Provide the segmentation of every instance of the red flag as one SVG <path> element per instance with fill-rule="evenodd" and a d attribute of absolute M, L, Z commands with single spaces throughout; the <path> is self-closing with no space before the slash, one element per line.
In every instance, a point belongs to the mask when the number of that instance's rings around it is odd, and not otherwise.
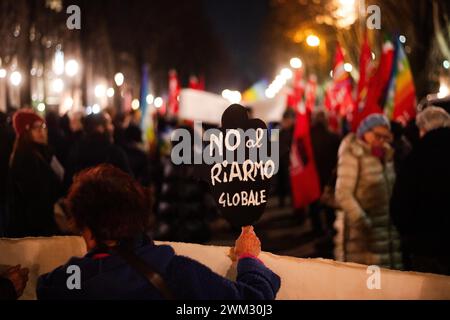
<path fill-rule="evenodd" d="M 333 73 L 333 77 L 334 81 L 332 90 L 333 98 L 336 102 L 337 108 L 339 112 L 341 117 L 351 117 L 354 109 L 354 101 L 352 95 L 352 80 L 349 74 L 344 67 L 345 64 L 343 51 L 339 43 L 336 50 L 335 65 Z"/>
<path fill-rule="evenodd" d="M 317 78 L 315 75 L 311 75 L 309 78 L 305 91 L 305 106 L 308 111 L 309 112 L 313 112 L 316 101 L 317 85 Z"/>
<path fill-rule="evenodd" d="M 361 112 L 363 111 L 366 104 L 369 89 L 369 85 L 372 77 L 373 68 L 372 59 L 372 52 L 370 48 L 368 38 L 366 32 L 364 41 L 362 45 L 360 59 L 360 76 L 357 89 L 356 102 L 356 106 L 354 109 L 352 127 L 352 131 L 356 131 L 360 121 L 359 117 Z"/>
<path fill-rule="evenodd" d="M 287 104 L 288 108 L 292 108 L 297 111 L 302 100 L 304 91 L 303 74 L 303 70 L 301 69 L 297 69 L 294 74 L 293 82 L 293 86 L 291 92 L 288 94 L 287 99 Z"/>
<path fill-rule="evenodd" d="M 180 88 L 177 73 L 174 69 L 169 72 L 169 89 L 168 106 L 168 110 L 170 114 L 174 115 L 178 114 L 179 105 L 178 96 L 179 98 Z"/>
<path fill-rule="evenodd" d="M 205 89 L 205 80 L 203 76 L 202 75 L 199 79 L 197 76 L 192 75 L 189 80 L 189 88 L 191 89 L 204 91 Z"/>
<path fill-rule="evenodd" d="M 325 107 L 328 112 L 329 126 L 330 130 L 335 133 L 340 133 L 339 116 L 337 108 L 337 105 L 332 92 L 332 85 L 328 85 L 325 92 L 325 99 L 324 103 Z"/>
<path fill-rule="evenodd" d="M 383 46 L 381 58 L 377 71 L 374 73 L 369 82 L 369 86 L 370 90 L 368 91 L 367 96 L 363 110 L 359 112 L 358 116 L 354 124 L 357 128 L 362 120 L 371 114 L 378 114 L 383 113 L 384 100 L 386 99 L 386 94 L 392 72 L 394 62 L 395 52 L 393 43 L 389 40 L 386 40 Z"/>
<path fill-rule="evenodd" d="M 301 113 L 297 111 L 297 117 L 290 157 L 290 169 L 293 203 L 294 207 L 298 209 L 303 208 L 318 200 L 320 198 L 321 194 L 319 178 L 316 167 L 311 142 L 309 116 L 307 112 Z"/>

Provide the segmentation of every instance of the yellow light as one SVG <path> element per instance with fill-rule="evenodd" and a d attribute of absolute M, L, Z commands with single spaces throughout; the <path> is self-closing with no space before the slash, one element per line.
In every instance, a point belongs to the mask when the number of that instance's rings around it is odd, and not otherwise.
<path fill-rule="evenodd" d="M 107 97 L 112 98 L 114 96 L 115 92 L 116 91 L 112 88 L 108 88 L 106 92 Z"/>
<path fill-rule="evenodd" d="M 45 104 L 41 102 L 41 103 L 38 104 L 37 108 L 39 112 L 44 112 L 46 108 Z"/>
<path fill-rule="evenodd" d="M 15 71 L 11 74 L 10 79 L 10 81 L 13 86 L 19 86 L 21 84 L 22 80 L 22 76 L 20 72 L 16 71 Z"/>
<path fill-rule="evenodd" d="M 58 79 L 53 80 L 52 85 L 52 90 L 56 93 L 61 93 L 64 89 L 64 84 L 63 80 L 62 80 L 58 78 Z"/>
<path fill-rule="evenodd" d="M 115 82 L 118 87 L 122 86 L 124 82 L 124 75 L 120 72 L 116 74 L 114 78 Z"/>
<path fill-rule="evenodd" d="M 133 110 L 138 110 L 140 106 L 140 103 L 138 99 L 134 99 L 132 102 L 132 106 L 131 104 Z"/>
<path fill-rule="evenodd" d="M 288 79 L 287 80 L 292 78 L 293 76 L 293 72 L 289 68 L 285 68 L 281 70 L 280 74 L 284 79 Z"/>
<path fill-rule="evenodd" d="M 450 95 L 450 90 L 448 86 L 444 83 L 441 83 L 440 86 L 439 93 L 438 91 L 437 97 L 440 99 L 444 98 Z"/>
<path fill-rule="evenodd" d="M 65 67 L 66 73 L 69 77 L 73 77 L 77 74 L 79 69 L 79 65 L 77 61 L 73 59 L 72 59 L 68 61 L 67 62 Z"/>
<path fill-rule="evenodd" d="M 318 47 L 320 44 L 320 40 L 318 36 L 314 35 L 309 35 L 306 40 L 308 46 L 313 47 Z"/>
<path fill-rule="evenodd" d="M 302 60 L 299 58 L 293 58 L 290 60 L 290 64 L 292 68 L 296 69 L 300 69 L 303 65 Z"/>
<path fill-rule="evenodd" d="M 97 84 L 94 90 L 95 95 L 97 98 L 101 98 L 105 96 L 106 94 L 106 90 L 107 90 L 105 86 L 101 84 L 98 85 Z"/>

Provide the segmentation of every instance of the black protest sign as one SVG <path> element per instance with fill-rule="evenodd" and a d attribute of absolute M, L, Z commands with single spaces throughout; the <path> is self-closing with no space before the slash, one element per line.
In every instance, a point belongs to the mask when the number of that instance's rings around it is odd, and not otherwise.
<path fill-rule="evenodd" d="M 246 108 L 239 105 L 231 105 L 224 113 L 222 117 L 222 125 L 217 134 L 212 134 L 209 138 L 209 145 L 210 155 L 218 156 L 216 161 L 208 167 L 208 174 L 207 179 L 210 185 L 214 197 L 224 218 L 236 227 L 241 227 L 255 224 L 263 214 L 267 204 L 270 181 L 276 170 L 274 161 L 268 157 L 269 141 L 266 124 L 262 120 L 256 119 L 250 119 Z"/>

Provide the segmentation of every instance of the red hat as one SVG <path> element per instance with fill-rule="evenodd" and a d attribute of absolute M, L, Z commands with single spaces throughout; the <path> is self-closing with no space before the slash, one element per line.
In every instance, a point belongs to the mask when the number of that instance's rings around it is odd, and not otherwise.
<path fill-rule="evenodd" d="M 13 126 L 15 131 L 18 136 L 22 135 L 25 131 L 29 130 L 30 127 L 36 122 L 45 122 L 45 120 L 33 111 L 29 109 L 23 109 L 16 112 L 13 117 Z"/>

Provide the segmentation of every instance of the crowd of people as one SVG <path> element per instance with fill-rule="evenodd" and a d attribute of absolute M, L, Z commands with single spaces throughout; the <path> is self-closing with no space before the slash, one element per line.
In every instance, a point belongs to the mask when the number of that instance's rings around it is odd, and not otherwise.
<path fill-rule="evenodd" d="M 76 113 L 61 117 L 56 113 L 48 112 L 45 119 L 31 109 L 22 109 L 8 115 L 0 114 L 0 182 L 0 236 L 15 238 L 81 233 L 90 252 L 84 257 L 71 259 L 67 264 L 79 266 L 85 273 L 83 291 L 67 291 L 65 265 L 39 279 L 37 294 L 39 299 L 92 299 L 99 298 L 122 299 L 235 299 L 274 299 L 280 286 L 280 279 L 258 259 L 261 244 L 252 228 L 244 228 L 234 248 L 234 258 L 239 260 L 237 282 L 225 280 L 198 262 L 176 255 L 169 246 L 155 246 L 152 239 L 200 243 L 207 242 L 211 237 L 209 224 L 218 217 L 218 209 L 206 186 L 198 182 L 192 167 L 177 167 L 172 164 L 168 155 L 149 153 L 143 144 L 139 115 L 134 112 L 119 114 L 106 111 L 86 116 Z M 450 206 L 448 201 L 450 174 L 449 164 L 450 116 L 444 109 L 430 106 L 420 113 L 414 124 L 407 129 L 390 122 L 384 115 L 374 114 L 363 120 L 356 131 L 343 136 L 329 131 L 326 112 L 320 111 L 312 115 L 311 140 L 323 196 L 308 209 L 314 231 L 317 235 L 330 234 L 335 238 L 335 259 L 402 270 L 410 270 L 450 275 L 450 257 L 445 249 L 449 246 Z M 289 156 L 295 122 L 295 112 L 288 110 L 281 121 L 280 146 L 280 169 L 276 185 L 281 207 L 289 195 Z M 0 297 L 20 297 L 27 279 L 28 270 L 16 265 L 0 275 Z M 160 133 L 170 124 L 161 119 L 159 127 Z M 64 217 L 64 226 L 55 216 L 58 209 Z"/>

